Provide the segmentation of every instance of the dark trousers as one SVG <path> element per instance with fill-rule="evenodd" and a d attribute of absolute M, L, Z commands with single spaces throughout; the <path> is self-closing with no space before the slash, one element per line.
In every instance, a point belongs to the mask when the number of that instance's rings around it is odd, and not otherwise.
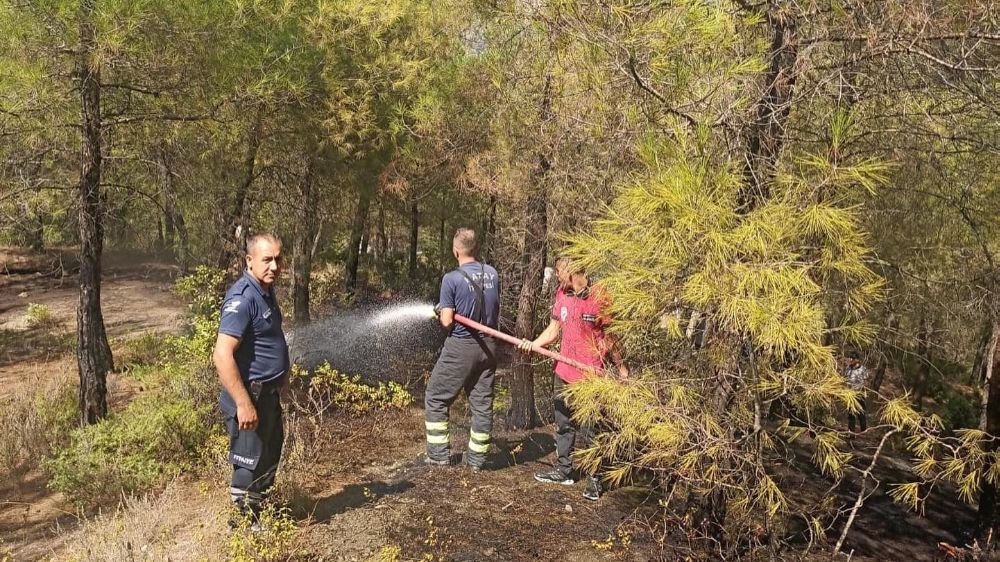
<path fill-rule="evenodd" d="M 860 411 L 856 414 L 848 410 L 847 418 L 848 420 L 848 429 L 852 432 L 854 431 L 856 422 L 859 422 L 861 432 L 866 431 L 867 427 L 866 405 L 866 401 L 864 396 L 859 397 L 860 407 Z"/>
<path fill-rule="evenodd" d="M 555 375 L 553 387 L 553 398 L 556 428 L 555 437 L 557 452 L 557 460 L 554 467 L 566 476 L 570 476 L 573 468 L 572 455 L 575 445 L 576 438 L 579 432 L 583 447 L 589 447 L 595 430 L 589 423 L 581 426 L 572 420 L 572 409 L 566 400 L 564 393 L 567 383 Z"/>
<path fill-rule="evenodd" d="M 282 450 L 284 438 L 282 412 L 277 383 L 266 385 L 257 397 L 253 397 L 258 419 L 258 426 L 256 430 L 240 430 L 236 414 L 235 403 L 224 389 L 220 398 L 220 407 L 225 417 L 225 422 L 230 438 L 229 460 L 233 467 L 230 492 L 232 500 L 240 507 L 258 507 L 263 496 L 273 485 Z"/>
<path fill-rule="evenodd" d="M 472 416 L 466 463 L 476 466 L 482 466 L 491 440 L 494 380 L 497 362 L 496 355 L 496 345 L 493 339 L 485 337 L 469 338 L 448 337 L 429 380 L 425 395 L 425 420 L 428 457 L 434 460 L 443 461 L 450 459 L 450 447 L 448 423 L 450 406 L 464 388 L 467 396 Z"/>

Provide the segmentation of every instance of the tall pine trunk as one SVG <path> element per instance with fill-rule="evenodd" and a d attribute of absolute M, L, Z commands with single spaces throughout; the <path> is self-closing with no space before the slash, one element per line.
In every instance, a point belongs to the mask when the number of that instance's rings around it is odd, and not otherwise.
<path fill-rule="evenodd" d="M 786 139 L 785 129 L 791 109 L 797 75 L 796 68 L 799 51 L 797 32 L 797 22 L 781 6 L 771 5 L 766 14 L 771 40 L 768 56 L 769 66 L 764 76 L 764 93 L 755 106 L 752 119 L 747 130 L 746 164 L 744 170 L 744 185 L 740 192 L 738 202 L 742 210 L 748 212 L 770 197 L 770 187 L 776 163 Z"/>
<path fill-rule="evenodd" d="M 531 191 L 527 200 L 522 256 L 522 279 L 515 325 L 515 336 L 531 340 L 536 334 L 535 314 L 543 280 L 546 257 L 547 217 L 548 194 L 545 182 L 551 167 L 551 158 L 547 148 L 543 148 L 536 156 L 536 165 L 531 177 Z M 511 404 L 506 421 L 508 429 L 525 429 L 536 427 L 539 421 L 534 396 L 534 372 L 532 359 L 524 355 L 518 355 L 514 361 L 511 382 Z M 540 110 L 542 123 L 552 121 L 551 97 L 552 76 L 546 76 Z"/>
<path fill-rule="evenodd" d="M 164 248 L 173 255 L 177 255 L 174 248 L 177 228 L 175 217 L 177 213 L 177 199 L 174 187 L 173 175 L 168 147 L 164 142 L 160 148 L 160 161 L 162 174 L 163 216 L 163 240 Z"/>
<path fill-rule="evenodd" d="M 77 354 L 80 383 L 80 419 L 82 424 L 93 424 L 105 417 L 107 410 L 107 374 L 113 366 L 113 357 L 107 338 L 101 306 L 101 262 L 103 246 L 102 201 L 101 190 L 102 140 L 100 67 L 96 55 L 96 31 L 93 19 L 95 0 L 80 0 L 80 46 L 75 67 L 81 96 L 83 142 L 81 154 L 81 174 L 78 195 L 78 216 L 80 243 L 79 304 L 77 312 Z"/>
<path fill-rule="evenodd" d="M 983 400 L 979 428 L 994 436 L 1000 435 L 1000 317 L 995 311 L 992 315 L 992 333 L 986 355 L 982 385 Z M 998 510 L 998 498 L 997 485 L 984 478 L 980 496 L 977 517 L 977 535 L 986 537 L 991 530 L 1000 530 L 1000 510 Z M 983 448 L 990 453 L 995 452 L 998 448 L 997 440 L 991 440 Z M 983 468 L 983 475 L 992 470 L 992 455 L 987 454 L 987 463 Z"/>
<path fill-rule="evenodd" d="M 27 244 L 33 251 L 38 252 L 44 251 L 44 224 L 41 217 L 34 205 L 27 200 L 21 200 L 20 205 L 22 214 L 26 222 L 25 229 L 25 237 Z"/>
<path fill-rule="evenodd" d="M 411 282 L 417 281 L 417 259 L 419 232 L 419 209 L 417 200 L 415 198 L 410 201 L 410 229 L 408 259 L 408 277 Z"/>
<path fill-rule="evenodd" d="M 915 383 L 915 393 L 914 400 L 919 409 L 923 410 L 923 402 L 929 383 L 933 358 L 931 339 L 933 335 L 933 328 L 925 312 L 921 315 L 917 338 L 917 347 L 916 352 L 919 362 L 917 369 L 917 379 Z"/>
<path fill-rule="evenodd" d="M 264 105 L 259 105 L 247 133 L 247 142 L 245 155 L 242 164 L 239 182 L 236 186 L 231 204 L 222 221 L 222 245 L 217 264 L 222 269 L 233 270 L 237 275 L 242 268 L 242 257 L 245 251 L 245 241 L 248 235 L 246 220 L 249 192 L 257 173 L 256 161 L 260 146 L 263 129 Z"/>
<path fill-rule="evenodd" d="M 307 164 L 303 179 L 300 185 L 300 195 L 295 226 L 292 253 L 292 276 L 293 310 L 295 324 L 302 325 L 311 321 L 310 305 L 310 287 L 312 260 L 312 248 L 317 229 L 318 190 L 315 185 L 315 171 L 318 156 L 312 156 Z"/>
<path fill-rule="evenodd" d="M 363 249 L 362 247 L 365 243 L 364 239 L 371 199 L 371 194 L 368 189 L 362 187 L 359 191 L 358 202 L 356 206 L 346 258 L 345 273 L 345 289 L 348 294 L 354 294 L 357 289 L 358 273 L 360 259 Z"/>
<path fill-rule="evenodd" d="M 496 230 L 497 195 L 491 194 L 489 200 L 489 209 L 488 220 L 484 240 L 484 259 L 488 262 L 492 262 L 495 242 Z"/>

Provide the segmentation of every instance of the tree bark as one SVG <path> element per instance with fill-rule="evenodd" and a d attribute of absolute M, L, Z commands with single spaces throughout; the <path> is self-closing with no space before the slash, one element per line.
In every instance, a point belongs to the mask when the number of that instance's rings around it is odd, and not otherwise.
<path fill-rule="evenodd" d="M 20 202 L 21 211 L 26 221 L 25 238 L 27 244 L 33 251 L 38 252 L 44 251 L 44 224 L 40 214 L 29 201 L 25 199 Z"/>
<path fill-rule="evenodd" d="M 739 194 L 738 204 L 744 212 L 752 211 L 756 206 L 770 197 L 770 186 L 774 172 L 774 167 L 786 139 L 785 128 L 790 113 L 797 76 L 796 67 L 799 51 L 797 32 L 797 21 L 783 8 L 771 3 L 765 17 L 772 37 L 768 55 L 769 67 L 764 77 L 765 92 L 753 110 L 754 117 L 747 130 L 747 156 L 744 171 L 744 184 Z"/>
<path fill-rule="evenodd" d="M 318 203 L 318 190 L 315 185 L 315 171 L 318 157 L 314 155 L 309 159 L 300 187 L 296 221 L 294 230 L 292 274 L 293 312 L 295 324 L 300 325 L 306 324 L 311 321 L 310 304 L 310 288 L 312 257 L 312 246 L 318 229 L 316 219 Z"/>
<path fill-rule="evenodd" d="M 923 399 L 925 395 L 929 381 L 933 356 L 931 348 L 932 327 L 925 314 L 920 317 L 920 325 L 917 337 L 917 348 L 916 353 L 920 361 L 917 371 L 917 378 L 914 399 L 918 408 L 922 410 L 923 406 Z"/>
<path fill-rule="evenodd" d="M 177 207 L 177 199 L 168 148 L 164 142 L 160 149 L 160 160 L 162 173 L 163 209 L 163 246 L 173 255 L 177 255 L 174 248 L 175 244 L 177 227 L 175 216 L 178 212 Z"/>
<path fill-rule="evenodd" d="M 389 250 L 388 249 L 389 244 L 385 220 L 385 195 L 379 199 L 375 239 L 375 249 L 377 256 L 378 263 L 383 265 L 387 262 Z"/>
<path fill-rule="evenodd" d="M 883 332 L 884 335 L 883 340 L 877 347 L 879 357 L 871 383 L 871 390 L 878 393 L 882 384 L 883 384 L 889 361 L 890 354 L 892 349 L 891 340 L 898 326 L 898 318 L 895 312 L 891 310 L 887 314 L 886 328 Z"/>
<path fill-rule="evenodd" d="M 419 234 L 419 206 L 415 197 L 410 203 L 410 230 L 409 241 L 408 264 L 408 277 L 411 282 L 416 281 L 417 277 L 417 258 Z"/>
<path fill-rule="evenodd" d="M 357 281 L 359 265 L 371 200 L 371 194 L 368 189 L 362 187 L 359 192 L 355 215 L 352 223 L 351 234 L 346 258 L 345 273 L 345 289 L 347 293 L 353 295 L 357 288 Z"/>
<path fill-rule="evenodd" d="M 518 301 L 518 309 L 515 325 L 515 336 L 526 339 L 534 338 L 536 330 L 535 313 L 543 279 L 546 258 L 547 212 L 548 195 L 545 180 L 551 168 L 551 157 L 547 149 L 543 148 L 536 156 L 536 164 L 532 174 L 531 189 L 527 202 L 522 255 L 521 260 L 523 276 Z M 511 404 L 506 421 L 508 429 L 528 429 L 539 425 L 534 393 L 534 368 L 530 357 L 520 354 L 514 360 L 511 382 Z M 551 97 L 551 75 L 546 77 L 540 109 L 543 124 L 552 120 Z"/>
<path fill-rule="evenodd" d="M 79 303 L 77 313 L 77 355 L 80 384 L 80 420 L 82 424 L 94 424 L 107 415 L 106 378 L 113 365 L 113 357 L 107 338 L 101 306 L 101 262 L 103 247 L 102 198 L 101 191 L 102 141 L 100 65 L 96 55 L 96 29 L 93 20 L 95 0 L 81 0 L 79 29 L 80 45 L 76 63 L 76 72 L 81 99 L 83 141 L 81 155 L 81 174 L 78 193 L 78 216 L 80 243 Z"/>
<path fill-rule="evenodd" d="M 970 374 L 970 383 L 975 384 L 984 381 L 989 359 L 989 351 L 993 342 L 993 326 L 992 319 L 988 318 L 983 327 L 980 338 L 980 342 L 977 346 L 973 364 Z"/>
<path fill-rule="evenodd" d="M 449 251 L 446 247 L 446 239 L 445 235 L 446 221 L 446 214 L 443 194 L 442 194 L 440 207 L 439 236 L 439 270 L 438 277 L 443 276 L 446 262 L 448 261 L 450 255 Z"/>
<path fill-rule="evenodd" d="M 984 396 L 980 427 L 992 436 L 1000 436 L 1000 371 L 1000 321 L 1000 317 L 994 313 L 992 323 L 992 335 L 985 364 L 982 392 Z M 977 514 L 977 534 L 982 537 L 993 531 L 1000 529 L 1000 511 L 997 504 L 998 496 L 996 483 L 991 483 L 984 478 L 979 501 L 979 508 Z M 984 448 L 989 454 L 999 449 L 996 440 L 990 440 Z M 981 473 L 986 474 L 992 469 L 992 455 L 986 454 L 987 461 Z"/>
<path fill-rule="evenodd" d="M 222 246 L 217 265 L 221 268 L 231 270 L 238 275 L 242 268 L 242 257 L 245 251 L 244 241 L 248 235 L 247 229 L 246 210 L 249 190 L 257 174 L 256 161 L 261 142 L 264 112 L 264 106 L 259 104 L 253 121 L 248 129 L 247 144 L 247 150 L 241 168 L 240 180 L 236 187 L 232 205 L 223 220 L 222 229 L 224 233 L 222 237 Z"/>
<path fill-rule="evenodd" d="M 496 221 L 497 199 L 496 195 L 491 194 L 489 200 L 489 213 L 487 226 L 484 239 L 484 251 L 485 261 L 492 262 L 496 231 Z"/>

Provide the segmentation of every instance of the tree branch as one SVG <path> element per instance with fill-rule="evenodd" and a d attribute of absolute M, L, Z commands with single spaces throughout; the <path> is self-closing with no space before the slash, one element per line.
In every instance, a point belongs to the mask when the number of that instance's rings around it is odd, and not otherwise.
<path fill-rule="evenodd" d="M 667 112 L 685 120 L 689 126 L 693 129 L 697 127 L 697 123 L 694 118 L 689 115 L 674 109 L 665 98 L 658 92 L 647 84 L 639 75 L 635 65 L 636 61 L 633 55 L 629 54 L 627 67 L 630 75 L 638 86 L 662 103 Z"/>

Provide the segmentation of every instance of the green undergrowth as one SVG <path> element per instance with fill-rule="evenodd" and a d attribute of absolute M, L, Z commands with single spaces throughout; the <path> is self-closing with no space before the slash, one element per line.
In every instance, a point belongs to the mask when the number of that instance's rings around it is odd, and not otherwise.
<path fill-rule="evenodd" d="M 355 415 L 367 414 L 379 410 L 391 408 L 403 409 L 413 402 L 413 395 L 401 385 L 395 382 L 380 383 L 376 385 L 363 384 L 359 376 L 344 374 L 333 368 L 326 362 L 311 371 L 293 364 L 291 379 L 292 385 L 303 389 L 302 398 L 296 397 L 294 403 L 299 410 L 306 414 L 330 411 L 345 411 Z"/>

